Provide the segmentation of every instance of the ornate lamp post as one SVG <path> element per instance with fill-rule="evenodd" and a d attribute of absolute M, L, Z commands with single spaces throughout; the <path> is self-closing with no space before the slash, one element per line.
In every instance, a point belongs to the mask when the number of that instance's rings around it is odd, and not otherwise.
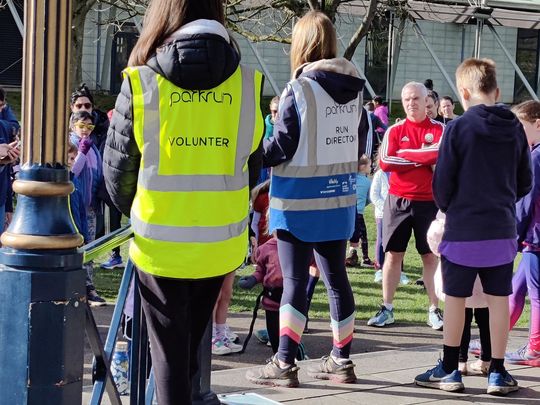
<path fill-rule="evenodd" d="M 67 99 L 69 82 L 69 59 L 71 28 L 71 0 L 26 0 L 25 5 L 25 21 L 22 122 L 23 144 L 22 169 L 13 187 L 18 196 L 16 211 L 10 227 L 1 237 L 0 266 L 0 404 L 81 404 L 82 389 L 85 305 L 85 275 L 82 269 L 83 256 L 77 249 L 84 241 L 74 225 L 69 210 L 69 194 L 74 190 L 65 166 L 67 143 Z"/>

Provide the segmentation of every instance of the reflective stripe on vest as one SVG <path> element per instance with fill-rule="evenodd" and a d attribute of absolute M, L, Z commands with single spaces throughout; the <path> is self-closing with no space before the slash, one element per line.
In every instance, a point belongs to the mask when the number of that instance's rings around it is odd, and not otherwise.
<path fill-rule="evenodd" d="M 150 224 L 143 222 L 136 216 L 131 214 L 131 224 L 133 229 L 137 229 L 137 233 L 142 236 L 156 240 L 176 242 L 187 242 L 206 243 L 227 240 L 233 238 L 242 234 L 246 229 L 248 222 L 247 218 L 238 223 L 220 227 L 178 227 Z"/>
<path fill-rule="evenodd" d="M 299 199 L 294 199 L 272 198 L 270 202 L 270 208 L 279 210 L 306 211 L 332 209 L 349 207 L 356 204 L 356 194 L 349 195 L 329 198 Z"/>
<path fill-rule="evenodd" d="M 131 85 L 133 98 L 133 126 L 135 138 L 142 156 L 139 171 L 137 192 L 132 206 L 131 221 L 135 236 L 129 252 L 136 265 L 146 272 L 165 277 L 194 279 L 218 276 L 232 271 L 243 261 L 246 252 L 249 200 L 247 160 L 259 144 L 264 130 L 262 116 L 258 111 L 262 81 L 262 74 L 241 66 L 224 82 L 214 89 L 202 91 L 192 91 L 179 88 L 146 66 L 125 69 Z M 205 255 L 205 245 L 221 259 L 216 260 L 214 255 Z"/>

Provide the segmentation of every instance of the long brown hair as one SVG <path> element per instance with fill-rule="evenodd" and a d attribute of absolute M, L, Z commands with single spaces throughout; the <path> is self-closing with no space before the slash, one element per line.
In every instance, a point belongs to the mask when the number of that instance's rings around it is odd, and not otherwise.
<path fill-rule="evenodd" d="M 225 21 L 224 7 L 223 0 L 152 0 L 145 14 L 143 22 L 143 28 L 139 38 L 131 54 L 128 62 L 128 66 L 137 66 L 144 65 L 156 51 L 157 48 L 170 36 L 182 26 L 198 19 L 205 19 L 214 20 L 224 25 Z"/>
<path fill-rule="evenodd" d="M 335 58 L 337 53 L 337 38 L 334 26 L 330 19 L 323 13 L 319 11 L 310 11 L 303 16 L 295 25 L 293 30 L 290 54 L 291 70 L 293 72 L 301 65 L 308 62 L 314 62 L 323 59 Z"/>

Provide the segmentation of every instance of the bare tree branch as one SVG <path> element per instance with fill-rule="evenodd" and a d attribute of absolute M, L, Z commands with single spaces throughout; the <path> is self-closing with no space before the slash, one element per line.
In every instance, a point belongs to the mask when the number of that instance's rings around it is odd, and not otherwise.
<path fill-rule="evenodd" d="M 366 34 L 367 34 L 376 15 L 378 2 L 380 0 L 370 0 L 370 3 L 365 14 L 361 24 L 353 35 L 344 53 L 344 57 L 349 60 L 351 60 L 354 53 L 359 44 Z"/>

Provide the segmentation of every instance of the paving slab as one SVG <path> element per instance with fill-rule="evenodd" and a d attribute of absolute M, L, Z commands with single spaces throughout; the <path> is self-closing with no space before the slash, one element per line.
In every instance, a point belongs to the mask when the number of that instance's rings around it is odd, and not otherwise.
<path fill-rule="evenodd" d="M 502 398 L 485 395 L 486 378 L 479 376 L 464 376 L 465 392 L 456 394 L 414 386 L 413 381 L 415 376 L 434 366 L 442 353 L 442 333 L 423 325 L 401 324 L 380 329 L 367 327 L 362 320 L 357 320 L 352 358 L 356 365 L 357 383 L 345 385 L 316 380 L 306 375 L 306 370 L 310 362 L 314 362 L 330 350 L 332 338 L 328 320 L 310 320 L 310 332 L 302 338 L 312 359 L 299 363 L 300 368 L 299 377 L 302 386 L 296 389 L 267 387 L 251 384 L 244 378 L 248 368 L 262 366 L 272 351 L 254 338 L 250 341 L 246 353 L 227 356 L 212 356 L 212 391 L 222 396 L 224 404 L 236 405 L 235 401 L 227 402 L 227 398 L 249 398 L 246 403 L 252 405 L 266 405 L 265 398 L 276 403 L 302 405 L 337 405 L 341 404 L 390 405 L 429 404 L 445 405 L 462 403 L 488 405 L 493 404 L 540 405 L 540 368 L 517 366 L 508 366 L 522 387 L 518 392 Z M 241 340 L 245 339 L 251 318 L 251 314 L 231 314 L 228 322 L 233 330 L 239 334 Z M 93 309 L 102 337 L 106 334 L 113 306 Z M 512 350 L 522 346 L 526 341 L 529 332 L 524 328 L 512 330 L 508 347 Z M 85 389 L 83 395 L 83 404 L 89 404 L 91 392 L 89 376 L 92 356 L 87 347 L 85 362 Z M 264 317 L 256 322 L 256 328 L 264 328 Z M 102 405 L 111 404 L 105 393 Z M 122 404 L 129 404 L 129 397 L 123 396 Z M 252 393 L 261 397 L 250 397 L 240 394 Z M 478 333 L 474 329 L 473 337 Z"/>

